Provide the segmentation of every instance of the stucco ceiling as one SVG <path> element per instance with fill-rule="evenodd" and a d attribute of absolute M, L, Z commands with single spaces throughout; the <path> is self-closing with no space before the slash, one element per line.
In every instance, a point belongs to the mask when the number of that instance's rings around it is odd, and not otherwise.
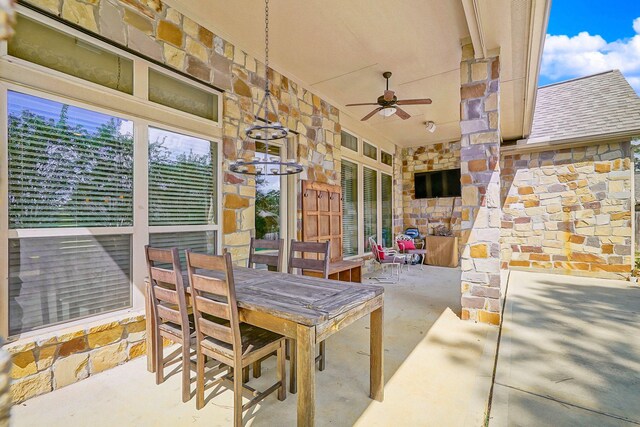
<path fill-rule="evenodd" d="M 347 103 L 374 102 L 384 89 L 383 71 L 394 72 L 389 85 L 399 99 L 430 97 L 434 103 L 426 106 L 407 106 L 403 108 L 413 116 L 405 121 L 395 116 L 386 118 L 376 115 L 365 123 L 377 134 L 401 146 L 413 146 L 459 139 L 460 75 L 461 39 L 469 39 L 470 32 L 462 1 L 456 0 L 304 0 L 272 0 L 270 4 L 270 62 L 274 69 L 298 81 L 339 108 L 341 112 L 359 120 L 374 107 L 344 107 Z M 256 58 L 264 59 L 264 3 L 257 0 L 169 0 L 168 3 Z M 529 0 L 490 0 L 477 10 L 478 16 L 484 18 L 481 26 L 493 29 L 487 36 L 486 46 L 490 49 L 507 45 L 519 32 L 510 26 L 514 18 L 525 19 Z M 519 134 L 517 117 L 523 114 L 512 106 L 522 104 L 522 80 L 524 67 L 515 63 L 512 56 L 502 66 L 511 81 L 505 83 L 502 96 L 512 112 L 503 114 L 504 118 L 511 121 L 509 134 Z M 437 130 L 429 134 L 423 125 L 428 119 L 437 123 Z M 528 30 L 524 27 L 520 32 L 526 38 Z M 515 3 L 525 7 L 516 10 Z"/>

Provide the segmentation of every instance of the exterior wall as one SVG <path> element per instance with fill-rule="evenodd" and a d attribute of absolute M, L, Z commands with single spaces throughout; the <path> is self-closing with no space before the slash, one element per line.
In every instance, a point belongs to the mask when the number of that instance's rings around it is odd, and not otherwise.
<path fill-rule="evenodd" d="M 499 78 L 500 66 L 498 58 L 475 60 L 471 45 L 465 45 L 463 49 L 461 68 L 461 131 L 462 135 L 460 152 L 462 195 L 462 208 L 461 239 L 464 245 L 461 257 L 462 318 L 499 325 L 501 318 L 500 232 L 500 157 Z"/>
<path fill-rule="evenodd" d="M 76 0 L 26 0 L 34 6 L 201 80 L 223 89 L 223 112 L 220 119 L 223 131 L 223 160 L 221 176 L 224 180 L 221 198 L 223 204 L 222 231 L 223 246 L 227 247 L 238 264 L 246 264 L 251 233 L 255 226 L 255 180 L 251 177 L 226 172 L 230 164 L 244 148 L 246 157 L 253 157 L 254 146 L 243 139 L 244 128 L 251 123 L 264 91 L 264 64 L 159 0 L 106 0 L 85 2 Z M 26 338 L 5 346 L 12 355 L 11 391 L 13 402 L 21 402 L 29 398 L 65 386 L 146 353 L 143 315 L 118 319 L 114 317 L 89 327 Z M 340 115 L 338 109 L 280 73 L 270 69 L 268 79 L 281 122 L 298 133 L 295 157 L 307 168 L 300 178 L 335 184 L 340 184 Z M 402 216 L 396 212 L 396 221 Z M 368 139 L 376 143 L 375 136 Z"/>
<path fill-rule="evenodd" d="M 18 403 L 35 396 L 60 388 L 121 364 L 142 355 L 146 354 L 145 329 L 145 320 L 143 315 L 131 317 L 123 317 L 104 324 L 97 322 L 84 327 L 39 336 L 33 340 L 23 340 L 5 345 L 4 349 L 12 355 L 11 374 L 11 395 L 14 403 Z"/>
<path fill-rule="evenodd" d="M 501 239 L 502 267 L 535 268 L 573 275 L 578 274 L 596 277 L 626 279 L 630 276 L 633 261 L 632 246 L 632 184 L 633 174 L 629 142 L 625 142 L 549 151 L 505 155 L 502 160 L 502 182 L 503 210 Z"/>
<path fill-rule="evenodd" d="M 404 228 L 414 226 L 419 228 L 421 234 L 426 235 L 433 234 L 433 229 L 438 226 L 443 225 L 452 230 L 455 236 L 460 236 L 461 214 L 461 197 L 453 198 L 449 197 L 426 199 L 415 199 L 414 173 L 420 172 L 460 168 L 460 141 L 456 142 L 432 144 L 424 147 L 402 149 L 402 199 Z"/>

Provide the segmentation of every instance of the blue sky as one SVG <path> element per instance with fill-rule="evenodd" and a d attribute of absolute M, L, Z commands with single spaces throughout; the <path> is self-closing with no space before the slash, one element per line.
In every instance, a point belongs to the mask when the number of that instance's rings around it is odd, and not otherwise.
<path fill-rule="evenodd" d="M 640 0 L 553 0 L 544 51 L 539 84 L 544 85 L 555 82 L 592 74 L 611 69 L 620 69 L 636 91 L 640 94 Z"/>

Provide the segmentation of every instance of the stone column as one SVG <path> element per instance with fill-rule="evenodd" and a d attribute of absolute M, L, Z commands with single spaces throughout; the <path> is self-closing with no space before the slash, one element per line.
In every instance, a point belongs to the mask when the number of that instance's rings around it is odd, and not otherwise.
<path fill-rule="evenodd" d="M 474 58 L 472 45 L 464 45 L 461 64 L 461 162 L 462 210 L 461 237 L 463 244 L 461 267 L 462 318 L 486 323 L 499 324 L 501 315 L 500 240 L 500 161 L 499 98 L 499 61 L 498 57 L 479 60 Z"/>

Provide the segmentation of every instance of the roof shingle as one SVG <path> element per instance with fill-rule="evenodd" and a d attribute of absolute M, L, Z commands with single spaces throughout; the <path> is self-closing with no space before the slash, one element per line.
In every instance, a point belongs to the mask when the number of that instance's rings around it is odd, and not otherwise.
<path fill-rule="evenodd" d="M 624 77 L 617 69 L 598 74 L 541 87 L 538 89 L 531 134 L 528 142 L 531 143 L 572 139 L 581 137 L 585 138 L 623 132 L 640 132 L 640 99 Z"/>

